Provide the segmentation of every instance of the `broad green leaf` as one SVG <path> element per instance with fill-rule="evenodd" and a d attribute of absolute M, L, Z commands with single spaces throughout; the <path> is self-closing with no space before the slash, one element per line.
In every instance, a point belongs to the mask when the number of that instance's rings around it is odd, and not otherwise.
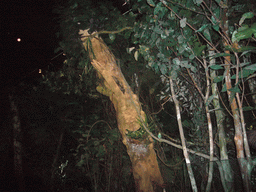
<path fill-rule="evenodd" d="M 227 90 L 226 83 L 225 83 L 222 88 L 221 92 L 226 92 Z"/>
<path fill-rule="evenodd" d="M 206 28 L 203 32 L 203 33 L 207 40 L 211 42 L 211 36 L 209 31 L 210 30 Z"/>
<path fill-rule="evenodd" d="M 245 63 L 240 63 L 240 67 L 243 67 L 249 64 L 252 64 L 249 62 L 243 62 Z M 234 68 L 236 67 L 235 65 Z"/>
<path fill-rule="evenodd" d="M 238 33 L 236 29 L 232 34 L 231 40 L 234 44 L 234 42 L 239 42 L 239 41 L 236 37 L 235 35 Z"/>
<path fill-rule="evenodd" d="M 244 69 L 238 73 L 238 77 L 241 78 L 245 78 L 254 73 L 254 71 L 252 70 L 246 69 Z M 236 79 L 236 74 L 234 75 L 232 75 L 231 79 Z"/>
<path fill-rule="evenodd" d="M 154 15 L 156 15 L 160 12 L 161 12 L 163 7 L 161 6 L 162 4 L 162 2 L 161 2 L 157 3 L 157 5 L 155 7 L 154 11 Z"/>
<path fill-rule="evenodd" d="M 180 65 L 181 62 L 180 61 L 178 58 L 174 58 L 173 61 L 174 64 L 176 65 Z"/>
<path fill-rule="evenodd" d="M 252 64 L 252 65 L 247 66 L 243 69 L 246 69 L 256 71 L 256 64 Z"/>
<path fill-rule="evenodd" d="M 153 0 L 147 0 L 147 2 L 151 7 L 155 7 L 155 4 Z"/>
<path fill-rule="evenodd" d="M 253 32 L 254 33 L 256 33 L 256 23 L 253 23 L 251 27 L 251 28 Z M 255 35 L 256 34 L 254 34 L 254 35 Z"/>
<path fill-rule="evenodd" d="M 180 20 L 180 27 L 183 28 L 186 26 L 186 20 L 188 19 L 184 18 Z"/>
<path fill-rule="evenodd" d="M 183 46 L 179 46 L 178 50 L 181 55 L 184 51 L 185 49 Z"/>
<path fill-rule="evenodd" d="M 184 37 L 181 35 L 179 35 L 177 39 L 178 39 L 178 43 L 181 44 L 184 42 Z"/>
<path fill-rule="evenodd" d="M 210 60 L 211 59 L 219 57 L 222 57 L 229 56 L 232 54 L 222 53 L 217 53 L 212 56 L 210 56 Z"/>
<path fill-rule="evenodd" d="M 216 70 L 223 69 L 223 66 L 217 65 L 212 65 L 208 67 L 212 68 L 210 69 Z"/>
<path fill-rule="evenodd" d="M 194 32 L 201 32 L 206 28 L 210 25 L 209 24 L 205 24 L 202 26 L 197 30 Z"/>
<path fill-rule="evenodd" d="M 195 43 L 194 52 L 196 56 L 201 56 L 202 55 L 202 51 L 206 48 L 206 45 L 202 45 L 198 42 Z"/>
<path fill-rule="evenodd" d="M 220 17 L 220 7 L 218 7 L 214 9 L 213 12 L 216 18 L 219 19 Z"/>
<path fill-rule="evenodd" d="M 191 54 L 193 55 L 189 55 L 189 59 L 192 60 L 195 58 L 195 55 Z"/>
<path fill-rule="evenodd" d="M 245 111 L 248 111 L 255 110 L 255 108 L 250 106 L 246 106 L 242 108 L 244 112 Z"/>
<path fill-rule="evenodd" d="M 219 24 L 214 25 L 212 26 L 214 30 L 218 32 L 219 30 Z"/>
<path fill-rule="evenodd" d="M 162 75 L 165 75 L 167 72 L 167 68 L 165 64 L 163 64 L 159 66 L 160 71 Z"/>
<path fill-rule="evenodd" d="M 156 25 L 153 31 L 158 34 L 162 34 L 163 32 L 163 30 L 157 25 Z"/>
<path fill-rule="evenodd" d="M 239 27 L 237 31 L 240 32 L 249 28 L 249 26 L 247 25 L 241 25 L 243 26 Z"/>
<path fill-rule="evenodd" d="M 253 32 L 251 28 L 247 28 L 249 29 L 246 29 L 242 31 L 238 32 L 235 34 L 235 38 L 237 41 L 238 43 L 239 41 L 240 40 L 247 39 L 252 37 Z"/>
<path fill-rule="evenodd" d="M 246 46 L 242 47 L 238 49 L 237 48 L 237 52 L 242 52 L 249 51 L 256 50 L 256 47 L 252 46 Z"/>
<path fill-rule="evenodd" d="M 162 2 L 159 2 L 156 6 L 154 10 L 154 15 L 158 15 L 158 18 L 161 19 L 165 16 L 164 15 L 168 12 L 168 9 L 167 8 L 162 6 Z"/>
<path fill-rule="evenodd" d="M 193 0 L 193 1 L 197 6 L 201 6 L 199 5 L 204 1 L 202 0 Z"/>
<path fill-rule="evenodd" d="M 245 19 L 249 19 L 253 17 L 255 15 L 251 12 L 246 12 L 248 13 L 244 13 L 241 18 L 239 22 L 239 25 L 243 25 L 241 24 L 243 23 Z"/>
<path fill-rule="evenodd" d="M 236 86 L 228 90 L 231 92 L 236 93 L 241 93 L 241 91 L 238 87 L 237 84 Z"/>
<path fill-rule="evenodd" d="M 218 83 L 222 81 L 223 81 L 224 77 L 225 76 L 218 76 L 214 78 L 214 83 Z"/>

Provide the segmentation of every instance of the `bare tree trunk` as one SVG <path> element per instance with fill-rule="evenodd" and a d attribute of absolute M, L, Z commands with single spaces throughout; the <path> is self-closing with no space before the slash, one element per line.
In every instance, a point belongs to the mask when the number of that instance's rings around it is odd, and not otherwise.
<path fill-rule="evenodd" d="M 185 138 L 182 125 L 181 116 L 179 105 L 179 103 L 176 97 L 176 95 L 174 91 L 174 89 L 172 77 L 170 77 L 170 85 L 172 97 L 176 108 L 177 118 L 179 128 L 180 136 L 182 142 L 182 146 L 183 152 L 185 159 L 191 184 L 192 188 L 193 191 L 196 192 L 198 191 L 195 179 L 191 165 L 188 152 L 185 141 Z"/>
<path fill-rule="evenodd" d="M 230 164 L 228 157 L 227 148 L 227 144 L 224 127 L 224 123 L 225 115 L 221 109 L 219 98 L 218 91 L 217 83 L 212 82 L 212 94 L 214 95 L 213 104 L 215 110 L 215 114 L 217 123 L 218 133 L 219 142 L 220 156 L 221 161 L 219 166 L 222 166 L 222 168 L 219 167 L 219 171 L 223 173 L 220 174 L 224 176 L 222 177 L 221 178 L 223 187 L 226 192 L 230 192 L 234 190 L 233 187 L 233 176 Z M 209 55 L 211 59 L 210 61 L 210 65 L 214 65 L 216 64 L 215 59 L 212 58 L 213 55 L 214 57 L 215 51 L 209 51 Z M 211 71 L 210 75 L 212 80 L 216 77 L 216 73 L 215 70 L 211 70 Z"/>
<path fill-rule="evenodd" d="M 11 110 L 13 118 L 12 117 L 13 131 L 13 136 L 14 162 L 14 172 L 18 186 L 19 190 L 21 191 L 25 190 L 24 177 L 23 173 L 22 158 L 22 145 L 21 141 L 22 137 L 20 122 L 19 114 L 18 109 L 15 103 L 13 93 L 10 93 L 9 96 Z"/>
<path fill-rule="evenodd" d="M 87 30 L 80 30 L 80 34 L 83 35 L 81 39 L 86 50 L 88 49 L 92 65 L 97 71 L 100 78 L 100 82 L 97 91 L 104 95 L 108 96 L 115 108 L 118 125 L 119 130 L 122 136 L 124 145 L 127 147 L 127 151 L 132 163 L 135 182 L 137 186 L 137 190 L 145 192 L 155 191 L 163 185 L 163 180 L 159 168 L 156 155 L 153 146 L 153 139 L 149 135 L 142 139 L 137 140 L 127 135 L 128 131 L 133 132 L 139 130 L 141 127 L 139 120 L 143 117 L 145 121 L 145 114 L 142 109 L 137 95 L 133 93 L 130 87 L 126 81 L 120 69 L 116 63 L 116 59 L 109 49 L 105 44 L 102 39 L 88 34 Z"/>
<path fill-rule="evenodd" d="M 233 117 L 235 130 L 235 135 L 234 140 L 236 147 L 237 157 L 239 164 L 243 181 L 244 189 L 244 190 L 248 192 L 251 191 L 250 180 L 248 168 L 247 169 L 248 162 L 245 158 L 244 149 L 244 143 L 242 127 L 241 116 L 244 115 L 239 113 L 241 112 L 239 109 L 235 94 L 232 95 L 232 93 L 230 90 L 232 87 L 230 72 L 231 59 L 230 56 L 225 56 L 224 59 L 226 73 L 225 76 L 225 80 L 227 92 L 231 109 L 231 112 Z M 224 8 L 223 11 L 222 19 L 223 25 L 223 30 L 224 34 L 228 37 L 228 12 L 227 8 Z M 228 46 L 229 44 L 228 40 L 223 40 L 223 42 L 224 46 Z M 225 53 L 230 54 L 230 50 L 225 50 Z M 228 0 L 226 0 L 224 2 L 227 6 L 228 4 Z M 236 83 L 238 83 L 238 78 L 237 76 Z"/>

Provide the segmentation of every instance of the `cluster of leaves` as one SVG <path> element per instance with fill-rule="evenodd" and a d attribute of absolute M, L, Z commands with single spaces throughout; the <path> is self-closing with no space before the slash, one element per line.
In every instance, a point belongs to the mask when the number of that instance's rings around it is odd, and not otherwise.
<path fill-rule="evenodd" d="M 140 128 L 139 129 L 135 131 L 131 131 L 127 129 L 127 133 L 126 135 L 131 138 L 137 140 L 144 140 L 148 135 L 148 134 L 145 129 L 144 126 L 145 125 L 147 126 L 150 132 L 154 132 L 155 130 L 155 126 L 153 122 L 152 121 L 150 122 L 149 123 L 148 118 L 147 116 L 144 122 L 142 122 L 139 120 L 138 120 L 140 124 Z"/>

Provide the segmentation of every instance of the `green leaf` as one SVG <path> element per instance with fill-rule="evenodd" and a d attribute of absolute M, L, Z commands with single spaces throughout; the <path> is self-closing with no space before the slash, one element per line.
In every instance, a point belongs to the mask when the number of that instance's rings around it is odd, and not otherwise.
<path fill-rule="evenodd" d="M 174 64 L 176 65 L 180 65 L 181 62 L 180 61 L 178 58 L 174 58 L 173 61 Z"/>
<path fill-rule="evenodd" d="M 251 28 L 247 28 L 249 29 L 246 29 L 242 31 L 235 33 L 235 34 L 234 37 L 235 35 L 235 39 L 238 43 L 240 40 L 251 38 L 253 33 L 253 30 Z M 234 42 L 233 39 L 232 37 L 232 42 Z"/>
<path fill-rule="evenodd" d="M 147 2 L 151 7 L 155 7 L 155 4 L 153 0 L 147 0 Z"/>
<path fill-rule="evenodd" d="M 208 28 L 206 28 L 203 32 L 203 33 L 207 40 L 211 42 L 211 36 Z"/>
<path fill-rule="evenodd" d="M 222 88 L 221 92 L 226 92 L 227 90 L 226 83 L 225 83 Z"/>
<path fill-rule="evenodd" d="M 194 52 L 196 56 L 201 56 L 202 55 L 202 51 L 206 48 L 206 45 L 202 45 L 198 42 L 195 43 Z"/>
<path fill-rule="evenodd" d="M 246 12 L 248 13 L 244 13 L 241 18 L 239 22 L 239 25 L 243 25 L 241 24 L 243 23 L 245 19 L 249 19 L 253 17 L 255 15 L 251 12 Z"/>
<path fill-rule="evenodd" d="M 165 64 L 163 64 L 159 66 L 161 74 L 164 75 L 167 73 L 167 68 Z"/>
<path fill-rule="evenodd" d="M 210 25 L 209 24 L 205 24 L 202 26 L 197 30 L 194 32 L 201 32 L 206 28 Z"/>
<path fill-rule="evenodd" d="M 237 48 L 237 52 L 242 52 L 255 50 L 256 48 L 256 47 L 252 46 L 245 46 L 243 47 L 242 47 L 238 49 Z"/>
<path fill-rule="evenodd" d="M 248 111 L 255 110 L 255 108 L 250 106 L 247 106 L 242 108 L 244 112 L 245 111 Z"/>
<path fill-rule="evenodd" d="M 231 54 L 223 53 L 217 53 L 212 56 L 210 56 L 210 59 L 213 59 L 219 57 L 231 56 Z"/>
<path fill-rule="evenodd" d="M 243 70 L 238 73 L 238 77 L 241 78 L 245 78 L 254 73 L 254 71 L 252 70 L 246 69 L 244 68 Z M 233 75 L 232 75 L 231 79 L 236 79 L 236 74 L 235 74 Z"/>
<path fill-rule="evenodd" d="M 212 68 L 210 69 L 216 70 L 223 69 L 223 66 L 217 65 L 212 65 L 208 67 Z"/>
<path fill-rule="evenodd" d="M 200 6 L 200 4 L 204 1 L 202 0 L 193 0 L 194 4 L 197 4 L 195 5 Z"/>
<path fill-rule="evenodd" d="M 256 64 L 251 64 L 253 65 L 246 66 L 244 69 L 255 71 L 256 71 Z"/>
<path fill-rule="evenodd" d="M 225 76 L 218 76 L 214 78 L 214 83 L 217 83 L 223 81 L 224 77 Z"/>
<path fill-rule="evenodd" d="M 219 24 L 214 25 L 212 26 L 214 30 L 218 32 L 219 30 Z"/>
<path fill-rule="evenodd" d="M 184 18 L 180 20 L 180 27 L 182 28 L 186 27 L 186 20 L 188 19 Z"/>
<path fill-rule="evenodd" d="M 115 34 L 109 34 L 109 37 L 111 41 L 114 41 L 116 37 Z"/>
<path fill-rule="evenodd" d="M 238 87 L 236 84 L 236 86 L 228 90 L 234 93 L 241 93 L 241 91 Z"/>
<path fill-rule="evenodd" d="M 253 23 L 251 27 L 251 28 L 253 32 L 255 37 L 256 29 L 256 23 Z"/>
<path fill-rule="evenodd" d="M 193 55 L 189 55 L 189 59 L 192 60 L 195 58 L 195 55 L 191 54 Z"/>

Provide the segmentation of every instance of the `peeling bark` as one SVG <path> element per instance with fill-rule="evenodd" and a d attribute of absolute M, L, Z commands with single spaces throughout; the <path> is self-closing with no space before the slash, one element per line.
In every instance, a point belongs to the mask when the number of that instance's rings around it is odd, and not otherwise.
<path fill-rule="evenodd" d="M 125 79 L 120 69 L 116 64 L 116 60 L 114 56 L 101 38 L 89 35 L 87 30 L 80 30 L 79 34 L 81 34 L 84 47 L 89 53 L 91 63 L 98 73 L 100 79 L 99 84 L 96 89 L 100 93 L 109 97 L 113 104 L 116 112 L 117 121 L 119 130 L 122 136 L 124 145 L 127 147 L 127 151 L 132 163 L 135 182 L 137 186 L 137 190 L 147 192 L 152 191 L 156 191 L 158 187 L 163 185 L 163 180 L 159 168 L 156 155 L 153 146 L 153 139 L 149 136 L 142 140 L 135 140 L 127 136 L 127 130 L 132 131 L 137 131 L 140 127 L 139 119 L 144 118 L 145 120 L 145 114 L 141 107 L 138 96 L 134 94 Z"/>

